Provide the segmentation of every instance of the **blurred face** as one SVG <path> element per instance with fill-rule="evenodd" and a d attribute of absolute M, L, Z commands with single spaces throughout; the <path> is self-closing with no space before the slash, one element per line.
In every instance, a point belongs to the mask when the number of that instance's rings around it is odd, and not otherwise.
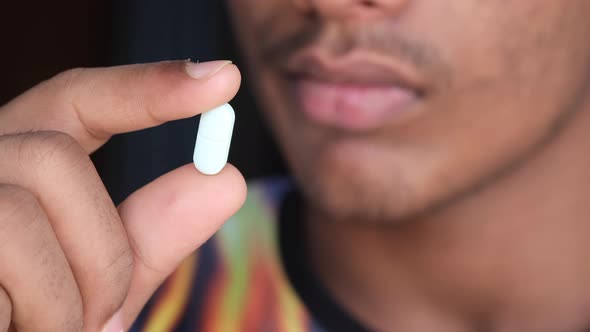
<path fill-rule="evenodd" d="M 401 0 L 228 0 L 238 37 L 249 65 L 249 77 L 289 164 L 310 204 L 333 217 L 378 222 L 392 222 L 403 220 L 451 202 L 489 183 L 550 142 L 577 112 L 585 112 L 580 105 L 589 96 L 590 76 L 590 0 L 451 1 Z"/>

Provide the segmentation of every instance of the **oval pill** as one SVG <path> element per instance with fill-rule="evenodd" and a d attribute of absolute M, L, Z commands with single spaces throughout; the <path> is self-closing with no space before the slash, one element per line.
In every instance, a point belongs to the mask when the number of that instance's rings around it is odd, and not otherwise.
<path fill-rule="evenodd" d="M 205 112 L 201 115 L 193 157 L 194 164 L 201 173 L 208 175 L 214 175 L 218 173 L 223 169 L 227 162 L 233 130 L 235 119 L 235 114 L 233 109 L 229 104 L 225 104 L 212 110 Z"/>

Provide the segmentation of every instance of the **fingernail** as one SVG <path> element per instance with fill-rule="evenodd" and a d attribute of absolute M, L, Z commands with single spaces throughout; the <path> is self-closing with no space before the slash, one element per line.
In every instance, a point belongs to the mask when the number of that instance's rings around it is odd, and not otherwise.
<path fill-rule="evenodd" d="M 208 62 L 196 63 L 189 61 L 186 62 L 186 71 L 190 77 L 201 80 L 204 79 L 208 79 L 212 77 L 220 71 L 224 67 L 232 63 L 231 61 L 225 60 L 219 60 L 217 61 L 212 61 Z"/>
<path fill-rule="evenodd" d="M 124 332 L 124 327 L 122 318 L 120 314 L 121 313 L 117 313 L 107 322 L 102 330 L 102 332 Z"/>

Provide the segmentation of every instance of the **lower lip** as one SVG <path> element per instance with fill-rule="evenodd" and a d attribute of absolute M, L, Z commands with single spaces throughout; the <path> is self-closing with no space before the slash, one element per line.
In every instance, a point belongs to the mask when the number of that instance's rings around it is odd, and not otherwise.
<path fill-rule="evenodd" d="M 323 125 L 345 130 L 356 131 L 366 131 L 378 129 L 399 116 L 409 111 L 418 98 L 417 92 L 411 90 L 392 85 L 349 84 L 324 82 L 312 80 L 300 79 L 295 82 L 296 95 L 302 111 L 310 121 Z"/>

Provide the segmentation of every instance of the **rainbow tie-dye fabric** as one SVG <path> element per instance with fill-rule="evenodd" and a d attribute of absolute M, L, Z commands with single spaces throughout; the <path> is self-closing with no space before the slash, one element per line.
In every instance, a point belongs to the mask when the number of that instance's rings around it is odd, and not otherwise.
<path fill-rule="evenodd" d="M 195 254 L 188 258 L 157 292 L 139 317 L 131 331 L 142 332 L 163 332 L 167 331 L 192 332 L 291 332 L 324 331 L 311 317 L 290 284 L 281 264 L 278 239 L 278 224 L 279 206 L 289 186 L 289 182 L 281 178 L 249 185 L 247 201 L 241 210 L 225 224 L 223 228 Z"/>

